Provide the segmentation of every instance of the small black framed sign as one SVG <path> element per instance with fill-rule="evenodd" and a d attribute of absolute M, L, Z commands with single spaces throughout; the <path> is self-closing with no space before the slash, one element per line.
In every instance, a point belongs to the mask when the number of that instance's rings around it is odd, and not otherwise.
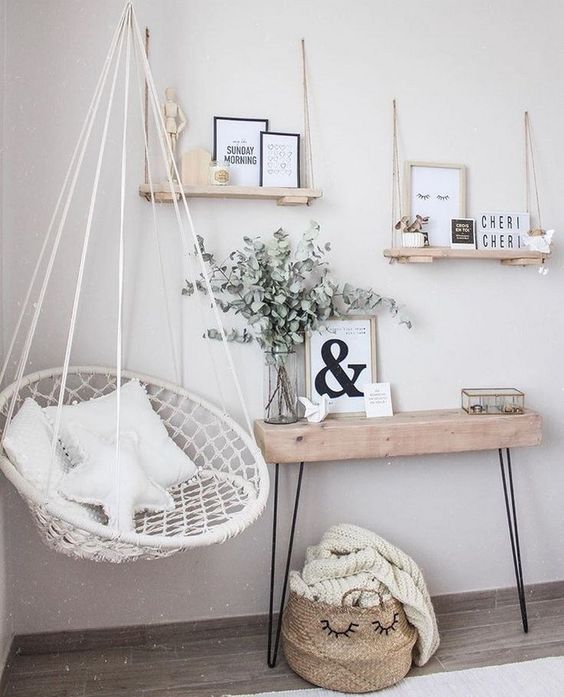
<path fill-rule="evenodd" d="M 264 131 L 260 135 L 260 157 L 261 161 L 260 180 L 260 185 L 264 187 L 279 187 L 300 188 L 300 135 L 292 133 L 268 132 Z"/>
<path fill-rule="evenodd" d="M 268 131 L 269 119 L 245 118 L 214 116 L 213 159 L 223 163 L 228 163 L 230 167 L 230 184 L 240 186 L 260 186 L 260 154 L 261 132 Z"/>
<path fill-rule="evenodd" d="M 475 219 L 471 218 L 453 218 L 451 221 L 451 248 L 456 249 L 476 249 L 476 240 Z"/>

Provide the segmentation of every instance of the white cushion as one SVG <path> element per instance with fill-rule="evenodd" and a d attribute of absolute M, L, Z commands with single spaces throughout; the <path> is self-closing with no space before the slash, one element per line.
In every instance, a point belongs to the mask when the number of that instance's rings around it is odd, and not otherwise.
<path fill-rule="evenodd" d="M 74 426 L 73 436 L 78 438 L 84 457 L 83 461 L 64 477 L 60 487 L 61 493 L 69 499 L 78 502 L 102 506 L 108 518 L 110 528 L 122 531 L 134 530 L 134 514 L 138 511 L 148 510 L 153 511 L 174 509 L 173 497 L 161 487 L 151 482 L 140 464 L 138 445 L 138 438 L 135 432 L 128 431 L 120 433 L 119 466 L 118 466 L 115 434 L 111 439 L 101 438 L 79 426 Z"/>
<path fill-rule="evenodd" d="M 140 463 L 148 477 L 157 485 L 166 489 L 191 478 L 198 471 L 195 465 L 188 457 L 170 438 L 164 424 L 153 408 L 145 390 L 138 380 L 132 380 L 121 387 L 120 429 L 122 433 L 133 432 L 138 435 L 138 449 Z M 77 427 L 95 434 L 107 441 L 115 437 L 117 412 L 117 390 L 107 395 L 76 404 L 63 406 L 61 420 L 61 437 L 66 446 L 70 447 L 72 455 L 82 460 L 83 454 Z M 57 407 L 48 407 L 45 411 L 53 425 Z"/>
<path fill-rule="evenodd" d="M 52 443 L 52 432 L 43 410 L 32 398 L 26 398 L 22 406 L 12 419 L 4 440 L 4 448 L 11 462 L 22 476 L 40 493 L 44 495 L 49 481 L 49 500 L 61 514 L 76 520 L 83 519 L 101 521 L 101 517 L 97 512 L 77 503 L 66 500 L 57 491 L 63 475 L 70 469 L 70 463 L 59 443 L 53 460 L 51 464 Z"/>

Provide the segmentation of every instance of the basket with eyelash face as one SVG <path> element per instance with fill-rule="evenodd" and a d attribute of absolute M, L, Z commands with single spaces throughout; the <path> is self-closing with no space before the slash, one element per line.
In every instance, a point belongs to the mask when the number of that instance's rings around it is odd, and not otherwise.
<path fill-rule="evenodd" d="M 402 604 L 393 598 L 383 601 L 373 607 L 359 607 L 345 604 L 346 596 L 361 589 L 352 589 L 343 596 L 342 606 L 336 606 L 310 600 L 291 592 L 283 617 L 282 626 L 282 641 L 284 653 L 291 668 L 307 681 L 324 688 L 341 692 L 355 693 L 372 692 L 395 684 L 405 676 L 411 667 L 413 647 L 417 638 L 417 630 L 408 622 Z"/>

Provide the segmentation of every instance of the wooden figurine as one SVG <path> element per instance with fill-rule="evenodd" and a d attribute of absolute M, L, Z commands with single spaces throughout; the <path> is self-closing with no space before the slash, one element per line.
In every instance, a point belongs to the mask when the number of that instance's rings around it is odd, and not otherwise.
<path fill-rule="evenodd" d="M 187 120 L 183 111 L 176 100 L 176 90 L 170 87 L 165 90 L 165 102 L 163 105 L 163 112 L 165 123 L 165 128 L 170 148 L 169 153 L 169 169 L 172 179 L 176 181 L 174 162 L 174 158 L 177 150 L 179 136 L 185 128 L 187 124 Z"/>

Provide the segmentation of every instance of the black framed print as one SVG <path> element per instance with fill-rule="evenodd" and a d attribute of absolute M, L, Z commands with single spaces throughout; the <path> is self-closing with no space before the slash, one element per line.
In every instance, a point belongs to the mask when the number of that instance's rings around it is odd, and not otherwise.
<path fill-rule="evenodd" d="M 261 132 L 268 131 L 269 119 L 242 118 L 214 116 L 213 160 L 228 163 L 230 167 L 230 184 L 234 185 L 251 187 L 260 185 L 260 154 Z"/>
<path fill-rule="evenodd" d="M 260 185 L 264 187 L 277 187 L 300 188 L 300 135 L 291 133 L 267 132 L 262 131 L 260 135 L 260 157 L 261 161 L 260 180 Z"/>
<path fill-rule="evenodd" d="M 306 391 L 307 397 L 317 403 L 324 394 L 329 398 L 329 413 L 337 415 L 365 414 L 364 386 L 377 382 L 376 357 L 376 321 L 374 316 L 351 316 L 347 318 L 328 320 L 320 330 L 308 332 L 305 337 Z"/>

